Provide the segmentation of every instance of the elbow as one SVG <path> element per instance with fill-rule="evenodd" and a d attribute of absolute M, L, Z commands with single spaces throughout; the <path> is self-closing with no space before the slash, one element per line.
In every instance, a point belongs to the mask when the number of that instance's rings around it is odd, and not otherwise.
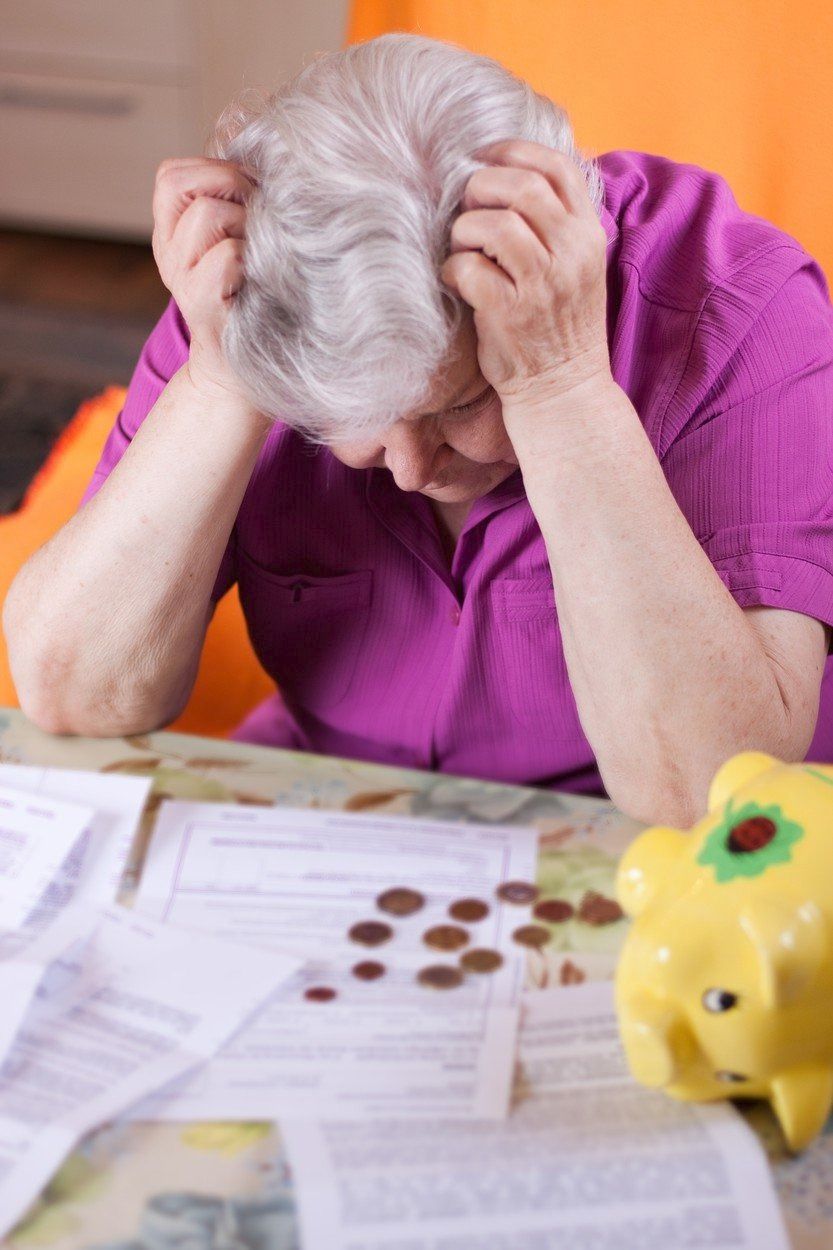
<path fill-rule="evenodd" d="M 63 686 L 69 662 L 44 645 L 44 630 L 39 626 L 32 611 L 27 612 L 18 592 L 20 574 L 10 588 L 3 606 L 2 623 L 9 666 L 19 705 L 25 716 L 38 728 L 50 734 L 72 733 L 59 693 Z"/>
<path fill-rule="evenodd" d="M 123 737 L 149 733 L 166 728 L 179 713 L 178 708 L 168 712 L 149 707 L 121 706 L 109 699 L 98 702 L 74 697 L 67 690 L 59 691 L 45 683 L 17 690 L 21 709 L 28 720 L 43 732 L 57 736 L 78 736 L 98 738 Z"/>
<path fill-rule="evenodd" d="M 118 737 L 147 733 L 166 727 L 181 711 L 179 698 L 174 705 L 164 705 L 147 690 L 139 692 L 126 689 L 117 678 L 102 679 L 101 673 L 93 678 L 69 644 L 57 642 L 48 629 L 29 621 L 25 626 L 16 617 L 15 607 L 7 603 L 2 614 L 10 668 L 20 708 L 29 721 L 42 732 L 57 736 Z"/>
<path fill-rule="evenodd" d="M 684 830 L 690 828 L 705 815 L 711 774 L 707 777 L 696 775 L 693 770 L 682 767 L 677 760 L 662 752 L 660 758 L 646 759 L 643 754 L 639 761 L 623 762 L 618 768 L 610 770 L 600 769 L 607 794 L 618 810 L 635 821 L 645 825 L 660 825 Z"/>
<path fill-rule="evenodd" d="M 678 786 L 672 785 L 657 789 L 653 781 L 641 787 L 632 785 L 622 789 L 615 786 L 606 785 L 608 795 L 618 810 L 635 821 L 648 826 L 660 825 L 683 830 L 691 828 L 705 813 L 705 804 L 698 803 L 690 792 L 681 793 Z"/>

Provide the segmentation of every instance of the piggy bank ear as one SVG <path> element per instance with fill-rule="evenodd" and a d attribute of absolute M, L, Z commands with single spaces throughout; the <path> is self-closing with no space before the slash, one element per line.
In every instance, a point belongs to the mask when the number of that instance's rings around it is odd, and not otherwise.
<path fill-rule="evenodd" d="M 628 915 L 635 917 L 642 913 L 651 903 L 654 898 L 661 895 L 669 873 L 679 860 L 687 843 L 687 835 L 672 827 L 654 826 L 638 836 L 624 854 L 620 861 L 617 873 L 615 892 L 620 905 Z"/>
<path fill-rule="evenodd" d="M 749 751 L 736 754 L 724 763 L 714 775 L 709 790 L 707 804 L 709 813 L 723 808 L 732 795 L 760 775 L 780 766 L 782 762 L 768 754 L 762 752 Z"/>
<path fill-rule="evenodd" d="M 739 917 L 741 928 L 755 946 L 759 964 L 759 982 L 762 999 L 766 1006 L 777 1009 L 795 1000 L 815 977 L 821 967 L 828 949 L 828 938 L 824 919 L 817 906 L 809 901 L 800 904 L 760 897 L 743 904 Z"/>

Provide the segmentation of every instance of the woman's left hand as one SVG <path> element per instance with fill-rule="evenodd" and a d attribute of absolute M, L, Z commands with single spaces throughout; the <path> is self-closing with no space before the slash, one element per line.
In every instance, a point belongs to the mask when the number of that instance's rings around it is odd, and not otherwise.
<path fill-rule="evenodd" d="M 478 341 L 478 358 L 482 374 L 502 399 L 505 418 L 513 412 L 535 409 L 591 379 L 612 381 L 607 340 L 606 232 L 591 201 L 581 172 L 571 158 L 542 144 L 514 139 L 487 146 L 476 155 L 493 163 L 475 171 L 466 184 L 460 211 L 452 226 L 450 254 L 439 271 L 442 281 L 472 306 Z"/>

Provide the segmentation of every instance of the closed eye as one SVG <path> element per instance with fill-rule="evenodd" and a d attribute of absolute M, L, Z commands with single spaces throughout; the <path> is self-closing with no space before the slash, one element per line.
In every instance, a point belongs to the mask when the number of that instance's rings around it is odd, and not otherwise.
<path fill-rule="evenodd" d="M 495 393 L 493 387 L 490 385 L 474 399 L 464 404 L 453 407 L 448 410 L 449 414 L 454 415 L 462 415 L 477 410 L 482 407 L 485 407 L 487 403 Z"/>

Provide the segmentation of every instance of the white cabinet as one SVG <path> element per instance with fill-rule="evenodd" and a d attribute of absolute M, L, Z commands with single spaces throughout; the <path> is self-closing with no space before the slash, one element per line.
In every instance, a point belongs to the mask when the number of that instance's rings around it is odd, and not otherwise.
<path fill-rule="evenodd" d="M 0 0 L 0 224 L 149 239 L 152 227 L 151 202 L 155 170 L 164 157 L 201 154 L 215 116 L 234 93 L 244 86 L 276 87 L 321 50 L 343 46 L 349 0 L 111 0 Z"/>

